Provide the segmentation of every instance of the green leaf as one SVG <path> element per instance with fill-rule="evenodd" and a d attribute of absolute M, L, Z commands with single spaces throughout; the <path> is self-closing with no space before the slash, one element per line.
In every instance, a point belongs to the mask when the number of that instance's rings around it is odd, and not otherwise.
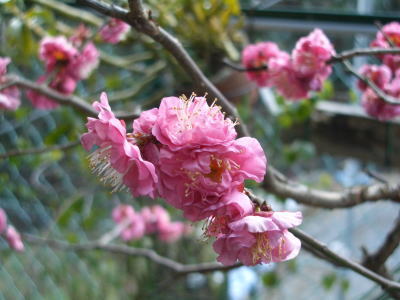
<path fill-rule="evenodd" d="M 336 274 L 334 273 L 333 273 L 325 275 L 322 279 L 322 284 L 325 289 L 326 290 L 330 290 L 333 286 L 337 279 Z"/>
<path fill-rule="evenodd" d="M 277 273 L 275 272 L 269 272 L 264 274 L 263 273 L 262 279 L 262 283 L 263 281 L 264 286 L 269 287 L 276 287 L 279 285 L 280 281 L 280 280 Z"/>

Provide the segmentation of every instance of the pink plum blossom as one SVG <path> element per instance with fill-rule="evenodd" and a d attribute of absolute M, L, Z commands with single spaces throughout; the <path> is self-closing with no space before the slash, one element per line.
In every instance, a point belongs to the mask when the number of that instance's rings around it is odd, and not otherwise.
<path fill-rule="evenodd" d="M 168 243 L 172 243 L 178 240 L 180 237 L 188 232 L 189 228 L 187 225 L 181 222 L 171 222 L 169 223 L 163 224 L 163 225 L 159 230 L 159 235 L 158 235 L 160 240 Z"/>
<path fill-rule="evenodd" d="M 280 50 L 276 43 L 270 42 L 262 42 L 255 44 L 249 45 L 243 50 L 242 55 L 242 64 L 247 68 L 256 68 L 265 66 L 267 68 L 264 70 L 250 71 L 246 72 L 249 79 L 256 82 L 260 86 L 270 86 L 270 78 L 271 76 L 268 70 L 269 66 L 269 62 L 271 59 L 287 55 L 286 53 Z"/>
<path fill-rule="evenodd" d="M 230 233 L 219 235 L 213 246 L 214 250 L 219 254 L 217 260 L 225 265 L 229 265 L 233 264 L 238 260 L 245 265 L 253 265 L 261 263 L 265 263 L 285 261 L 296 257 L 299 252 L 301 245 L 300 241 L 292 234 L 287 229 L 301 224 L 302 216 L 300 212 L 257 212 L 253 215 L 247 216 L 239 220 L 232 222 L 228 226 L 231 231 Z"/>
<path fill-rule="evenodd" d="M 15 86 L 11 86 L 4 89 L 0 90 L 0 109 L 11 110 L 16 110 L 20 105 L 20 93 L 17 87 Z M 7 72 L 7 66 L 10 62 L 10 58 L 6 57 L 0 57 L 0 85 L 5 84 L 7 81 L 5 77 L 5 76 Z"/>
<path fill-rule="evenodd" d="M 78 79 L 85 79 L 89 77 L 93 70 L 97 68 L 99 64 L 100 53 L 92 42 L 88 42 L 72 62 L 70 68 L 73 75 Z"/>
<path fill-rule="evenodd" d="M 400 47 L 400 23 L 396 22 L 392 22 L 382 27 L 382 29 L 378 32 L 375 40 L 371 44 L 372 47 L 387 48 L 392 48 L 391 44 L 388 42 L 387 37 L 395 47 Z M 400 55 L 392 54 L 379 55 L 382 59 L 384 64 L 386 65 L 394 72 L 400 68 Z"/>
<path fill-rule="evenodd" d="M 71 64 L 75 58 L 78 54 L 78 50 L 63 36 L 59 36 L 55 37 L 44 37 L 40 43 L 39 50 L 39 58 L 45 63 L 46 71 L 51 72 L 56 69 L 65 69 L 70 68 Z"/>
<path fill-rule="evenodd" d="M 364 92 L 362 96 L 362 105 L 365 110 L 367 114 L 378 119 L 379 120 L 383 121 L 392 119 L 400 115 L 400 105 L 394 105 L 386 102 L 377 96 L 373 90 L 368 87 Z"/>
<path fill-rule="evenodd" d="M 160 151 L 160 164 L 162 167 L 160 170 L 160 194 L 169 203 L 175 207 L 183 210 L 185 217 L 192 221 L 197 221 L 205 218 L 213 214 L 208 208 L 219 202 L 224 195 L 228 194 L 235 189 L 243 190 L 243 183 L 245 179 L 251 179 L 260 182 L 262 181 L 266 170 L 266 157 L 258 141 L 252 138 L 246 137 L 233 141 L 226 146 L 200 148 L 192 150 L 174 152 L 162 147 Z"/>
<path fill-rule="evenodd" d="M 19 252 L 23 251 L 24 249 L 24 245 L 21 239 L 21 236 L 13 226 L 8 226 L 6 230 L 5 235 L 10 247 L 15 250 Z"/>
<path fill-rule="evenodd" d="M 129 25 L 126 23 L 118 19 L 112 17 L 106 25 L 102 27 L 99 33 L 103 41 L 108 43 L 115 44 L 119 42 L 124 39 L 126 35 L 129 30 Z"/>
<path fill-rule="evenodd" d="M 293 69 L 297 72 L 298 76 L 305 77 L 310 77 L 319 76 L 324 80 L 328 77 L 332 70 L 332 67 L 326 63 L 335 53 L 334 47 L 321 29 L 314 29 L 308 36 L 300 38 L 296 44 L 292 53 Z"/>
<path fill-rule="evenodd" d="M 103 92 L 100 97 L 100 102 L 94 102 L 93 106 L 99 113 L 98 119 L 94 118 L 88 118 L 87 124 L 88 132 L 81 136 L 81 143 L 88 152 L 94 145 L 100 147 L 90 155 L 90 163 L 94 172 L 101 176 L 104 183 L 109 184 L 113 187 L 115 191 L 127 187 L 134 196 L 145 195 L 152 197 L 156 196 L 155 189 L 155 185 L 158 179 L 156 174 L 154 165 L 143 158 L 139 147 L 143 147 L 144 140 L 139 137 L 136 139 L 134 134 L 127 134 L 126 131 L 125 123 L 116 118 L 109 105 L 107 95 Z"/>
<path fill-rule="evenodd" d="M 0 210 L 0 234 L 3 233 L 7 226 L 7 217 L 5 212 L 1 207 Z"/>
<path fill-rule="evenodd" d="M 392 77 L 392 73 L 390 69 L 390 68 L 385 65 L 371 65 L 365 64 L 367 65 L 363 65 L 360 69 L 358 73 L 370 80 L 381 89 L 384 89 L 385 87 L 390 81 Z M 360 90 L 364 91 L 366 90 L 368 86 L 364 82 L 359 80 L 357 84 Z"/>
<path fill-rule="evenodd" d="M 301 79 L 296 73 L 294 69 L 289 55 L 285 55 L 287 56 L 282 56 L 277 59 L 272 59 L 269 65 L 269 69 L 271 76 L 271 83 L 276 89 L 279 94 L 286 98 L 290 100 L 295 100 L 304 99 L 308 97 L 309 89 L 309 84 L 308 80 Z"/>
<path fill-rule="evenodd" d="M 128 225 L 121 232 L 121 238 L 125 241 L 136 240 L 142 238 L 145 232 L 145 225 L 144 221 L 142 217 L 139 213 L 136 213 L 133 207 L 129 205 L 120 205 L 115 207 L 112 213 L 112 217 L 117 224 L 128 221 Z"/>
<path fill-rule="evenodd" d="M 206 101 L 206 97 L 196 97 L 193 95 L 188 99 L 185 97 L 167 97 L 162 99 L 158 112 L 158 117 L 151 132 L 161 144 L 165 145 L 173 151 L 189 148 L 204 146 L 218 145 L 232 141 L 236 136 L 235 123 L 229 119 L 225 119 L 224 114 L 220 111 L 220 107 L 213 104 L 209 106 Z"/>

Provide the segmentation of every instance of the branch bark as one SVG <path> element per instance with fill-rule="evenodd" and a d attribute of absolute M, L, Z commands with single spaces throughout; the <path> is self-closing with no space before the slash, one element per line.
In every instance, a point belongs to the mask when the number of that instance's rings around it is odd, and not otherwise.
<path fill-rule="evenodd" d="M 13 75 L 6 76 L 6 81 L 4 85 L 0 86 L 0 91 L 5 88 L 12 85 L 18 86 L 23 88 L 27 88 L 35 91 L 47 96 L 59 104 L 69 106 L 85 114 L 90 116 L 97 117 L 98 113 L 92 106 L 83 99 L 75 95 L 66 95 L 62 94 L 55 90 L 45 85 L 37 83 L 21 77 Z M 135 113 L 127 114 L 123 112 L 116 112 L 115 115 L 117 118 L 122 119 L 127 121 L 132 120 L 138 117 L 138 114 Z"/>
<path fill-rule="evenodd" d="M 290 181 L 283 175 L 271 166 L 270 165 L 263 183 L 263 187 L 267 191 L 280 197 L 291 198 L 300 203 L 306 205 L 328 209 L 353 207 L 362 203 L 378 201 L 384 199 L 388 199 L 400 203 L 400 184 L 375 184 L 368 186 L 351 188 L 340 192 L 333 192 L 309 188 L 305 185 L 295 182 Z"/>
<path fill-rule="evenodd" d="M 112 253 L 133 256 L 137 256 L 144 257 L 158 264 L 168 268 L 181 275 L 184 275 L 192 273 L 207 273 L 217 271 L 225 271 L 236 268 L 241 266 L 241 264 L 235 264 L 230 266 L 226 266 L 216 263 L 185 264 L 180 263 L 169 258 L 161 256 L 153 250 L 142 248 L 135 248 L 124 245 L 110 244 L 105 244 L 100 241 L 77 244 L 72 244 L 67 242 L 44 238 L 32 235 L 24 234 L 23 236 L 24 240 L 32 244 L 41 245 L 45 245 L 59 250 L 78 251 L 87 251 L 100 250 Z"/>
<path fill-rule="evenodd" d="M 55 145 L 46 147 L 17 150 L 13 150 L 5 153 L 1 153 L 0 155 L 0 159 L 3 159 L 16 156 L 20 156 L 34 154 L 39 154 L 56 150 L 66 151 L 80 144 L 80 141 L 73 141 L 75 142 L 71 142 L 61 145 Z"/>

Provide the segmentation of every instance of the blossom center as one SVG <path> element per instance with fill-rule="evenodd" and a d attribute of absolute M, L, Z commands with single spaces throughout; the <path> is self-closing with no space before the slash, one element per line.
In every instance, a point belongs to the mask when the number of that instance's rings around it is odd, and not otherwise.
<path fill-rule="evenodd" d="M 272 258 L 272 249 L 268 236 L 268 234 L 264 232 L 260 233 L 255 233 L 256 241 L 252 248 L 253 263 L 259 263 L 260 261 L 267 262 L 271 262 Z"/>
<path fill-rule="evenodd" d="M 213 156 L 211 156 L 210 165 L 210 173 L 209 173 L 205 175 L 204 176 L 211 179 L 213 181 L 219 183 L 221 183 L 222 179 L 222 175 L 225 170 L 228 169 L 229 169 L 229 165 L 224 161 L 220 159 L 218 159 Z"/>

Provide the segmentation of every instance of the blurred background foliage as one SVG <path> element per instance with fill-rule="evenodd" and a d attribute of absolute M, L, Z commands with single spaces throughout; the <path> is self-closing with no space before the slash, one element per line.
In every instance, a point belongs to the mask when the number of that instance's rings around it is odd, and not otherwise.
<path fill-rule="evenodd" d="M 332 144 L 321 146 L 321 136 L 333 137 L 333 144 L 341 144 L 332 131 L 343 132 L 347 127 L 341 128 L 337 124 L 348 124 L 341 119 L 330 121 L 324 118 L 317 128 L 329 123 L 326 131 L 316 131 L 315 114 L 319 103 L 325 100 L 345 101 L 358 99 L 358 95 L 352 90 L 352 82 L 339 66 L 320 93 L 303 102 L 290 103 L 272 94 L 274 109 L 271 109 L 271 95 L 249 83 L 244 75 L 232 71 L 222 64 L 223 57 L 239 62 L 240 52 L 247 42 L 274 40 L 283 49 L 290 51 L 299 37 L 307 33 L 294 29 L 281 30 L 260 28 L 258 23 L 251 18 L 251 12 L 245 17 L 240 8 L 259 10 L 271 8 L 276 9 L 307 10 L 324 9 L 350 12 L 357 9 L 356 1 L 251 1 L 225 0 L 150 0 L 145 2 L 154 20 L 178 38 L 203 70 L 237 106 L 242 118 L 262 144 L 270 162 L 291 176 L 319 188 L 340 188 L 340 182 L 334 177 L 339 168 L 346 170 L 348 156 L 338 156 Z M 241 299 L 234 278 L 242 278 L 242 283 L 252 276 L 239 269 L 237 273 L 193 274 L 182 278 L 145 259 L 97 252 L 79 253 L 55 251 L 47 247 L 28 247 L 25 254 L 16 254 L 9 251 L 4 241 L 0 241 L 2 263 L 0 267 L 0 299 L 133 299 L 226 299 Z M 154 201 L 142 198 L 134 199 L 126 192 L 111 194 L 89 171 L 85 151 L 78 146 L 64 151 L 57 150 L 35 155 L 19 156 L 0 160 L 0 206 L 6 210 L 13 224 L 21 231 L 74 242 L 83 242 L 95 239 L 114 227 L 109 214 L 117 203 L 129 203 L 137 209 L 157 203 L 166 207 L 174 220 L 182 220 L 181 215 L 159 199 Z M 97 38 L 95 42 L 101 53 L 101 66 L 86 80 L 79 83 L 76 93 L 89 102 L 96 100 L 101 91 L 107 91 L 113 108 L 130 112 L 157 106 L 162 97 L 182 93 L 191 94 L 194 86 L 171 56 L 157 44 L 146 37 L 131 30 L 126 40 L 117 45 L 104 44 Z M 84 24 L 94 32 L 107 20 L 73 1 L 35 0 L 0 0 L 0 55 L 13 58 L 9 71 L 34 80 L 44 72 L 43 65 L 37 58 L 39 40 L 46 35 L 72 35 L 77 26 Z M 17 112 L 0 112 L 0 153 L 18 149 L 38 148 L 77 140 L 85 130 L 86 117 L 68 107 L 61 107 L 53 111 L 43 111 L 33 108 L 25 98 Z M 312 278 L 309 290 L 317 291 L 321 297 L 331 295 L 335 289 L 344 294 L 354 292 L 354 286 L 344 273 L 325 265 L 318 265 L 305 276 L 309 260 L 301 259 L 251 270 L 257 275 L 257 280 L 241 289 L 254 298 L 262 298 L 265 291 L 274 299 L 293 299 L 283 292 L 286 279 L 308 277 L 315 271 L 317 279 Z M 193 234 L 173 244 L 165 245 L 152 236 L 131 243 L 132 246 L 152 248 L 161 254 L 183 263 L 196 263 L 216 260 L 210 242 L 201 241 L 201 224 L 193 225 Z M 390 124 L 383 124 L 381 129 L 384 133 L 379 150 L 386 157 L 378 162 L 390 162 L 397 148 L 389 143 L 398 131 Z M 344 50 L 354 46 L 355 35 L 353 31 L 346 35 L 332 32 L 329 36 L 337 47 Z M 297 206 L 289 199 L 280 199 L 264 194 L 255 183 L 248 183 L 252 188 L 270 201 L 276 209 L 292 209 Z M 388 1 L 374 1 L 376 11 L 396 10 L 396 3 Z M 355 155 L 361 162 L 357 172 L 364 166 L 370 166 L 370 159 Z M 293 292 L 304 290 L 304 284 L 293 284 Z M 316 218 L 315 210 L 304 211 L 306 216 Z M 112 2 L 126 7 L 126 0 Z M 377 123 L 368 123 L 365 128 L 375 127 Z M 376 169 L 376 160 L 371 166 Z M 374 156 L 367 146 L 363 145 Z"/>

